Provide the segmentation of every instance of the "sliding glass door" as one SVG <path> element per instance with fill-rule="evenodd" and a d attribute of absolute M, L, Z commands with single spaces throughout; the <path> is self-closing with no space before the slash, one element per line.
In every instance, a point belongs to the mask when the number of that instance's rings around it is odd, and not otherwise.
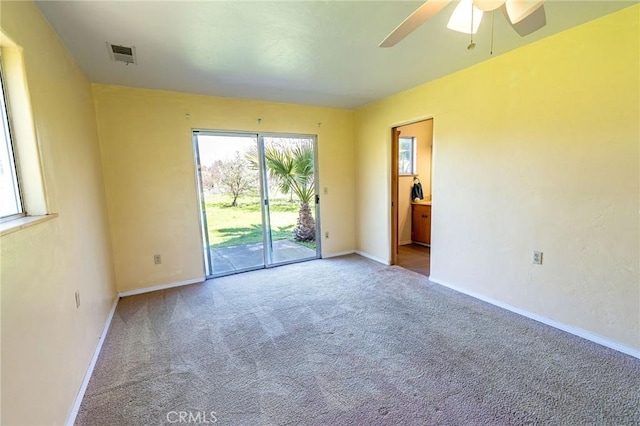
<path fill-rule="evenodd" d="M 316 203 L 315 138 L 304 136 L 265 136 L 261 138 L 263 147 L 266 183 L 265 188 L 269 202 L 266 203 L 268 212 L 266 216 L 268 222 L 270 263 L 273 264 L 317 257 L 318 253 L 319 229 L 317 222 Z"/>
<path fill-rule="evenodd" d="M 207 276 L 220 276 L 288 263 L 318 258 L 320 253 L 317 187 L 316 136 L 257 134 L 202 131 L 194 131 L 194 145 L 200 202 L 204 260 Z"/>

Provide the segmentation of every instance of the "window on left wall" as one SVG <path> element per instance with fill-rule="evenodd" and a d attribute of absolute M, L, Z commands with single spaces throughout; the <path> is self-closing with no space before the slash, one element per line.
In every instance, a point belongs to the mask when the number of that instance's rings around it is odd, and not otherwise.
<path fill-rule="evenodd" d="M 10 220 L 24 215 L 19 179 L 17 171 L 15 153 L 12 136 L 9 108 L 5 88 L 4 75 L 0 66 L 0 165 L 0 220 Z"/>
<path fill-rule="evenodd" d="M 8 234 L 56 218 L 58 214 L 49 212 L 45 186 L 43 163 L 40 154 L 40 142 L 37 135 L 26 72 L 23 48 L 14 42 L 0 28 L 0 194 L 0 237 Z"/>

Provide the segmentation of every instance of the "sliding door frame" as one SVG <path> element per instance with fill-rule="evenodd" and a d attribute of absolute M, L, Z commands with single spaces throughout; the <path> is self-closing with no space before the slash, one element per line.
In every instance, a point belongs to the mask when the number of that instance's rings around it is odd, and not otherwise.
<path fill-rule="evenodd" d="M 315 214 L 316 248 L 316 255 L 312 257 L 291 260 L 274 263 L 271 258 L 266 268 L 300 262 L 303 261 L 321 258 L 321 232 L 319 178 L 318 155 L 318 150 L 317 135 L 305 134 L 259 132 L 260 147 L 263 159 L 264 157 L 264 138 L 281 138 L 304 139 L 308 139 L 312 140 L 314 161 L 314 186 L 315 200 L 312 201 Z M 263 204 L 270 203 L 267 196 L 268 188 L 268 184 L 263 194 L 267 200 L 263 200 Z M 269 256 L 272 256 L 273 252 L 272 247 L 269 245 Z M 266 175 L 266 167 L 262 167 L 265 179 L 268 179 Z M 268 228 L 269 238 L 271 240 L 271 227 Z M 273 244 L 270 240 L 268 244 Z M 267 233 L 267 228 L 264 232 Z"/>
<path fill-rule="evenodd" d="M 204 272 L 204 276 L 208 278 L 208 273 L 212 268 L 212 264 L 211 253 L 209 249 L 210 244 L 209 243 L 208 226 L 206 214 L 206 205 L 202 183 L 202 174 L 198 138 L 199 132 L 193 130 L 192 135 L 192 140 L 195 164 L 195 173 L 199 211 L 199 217 L 201 232 L 201 244 Z"/>
<path fill-rule="evenodd" d="M 242 131 L 216 130 L 194 128 L 192 132 L 192 137 L 195 166 L 198 201 L 200 212 L 202 251 L 204 274 L 207 279 L 228 275 L 273 267 L 321 258 L 321 229 L 319 183 L 318 148 L 317 135 L 294 133 L 281 133 Z M 263 265 L 236 270 L 223 274 L 215 274 L 213 270 L 206 213 L 206 204 L 204 196 L 198 140 L 198 135 L 213 136 L 246 137 L 255 138 L 257 142 L 259 174 L 259 190 L 261 202 L 263 245 Z M 264 160 L 264 138 L 284 138 L 311 139 L 313 144 L 314 164 L 314 184 L 315 200 L 313 200 L 315 216 L 316 246 L 316 253 L 314 257 L 303 258 L 273 263 L 273 248 L 272 233 L 270 221 L 270 205 L 267 170 Z"/>

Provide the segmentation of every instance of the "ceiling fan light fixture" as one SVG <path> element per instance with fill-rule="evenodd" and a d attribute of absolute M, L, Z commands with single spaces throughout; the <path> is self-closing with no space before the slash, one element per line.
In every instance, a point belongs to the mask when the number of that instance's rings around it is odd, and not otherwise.
<path fill-rule="evenodd" d="M 544 0 L 508 0 L 506 3 L 506 7 L 509 18 L 512 24 L 516 24 L 525 19 L 543 5 Z"/>
<path fill-rule="evenodd" d="M 487 12 L 495 10 L 501 7 L 506 1 L 507 0 L 473 0 L 473 5 L 484 12 Z"/>
<path fill-rule="evenodd" d="M 447 28 L 459 32 L 467 34 L 476 34 L 480 25 L 483 15 L 483 11 L 479 9 L 473 4 L 473 0 L 461 0 L 455 9 L 447 25 Z M 470 12 L 473 7 L 473 19 Z M 472 20 L 473 22 L 473 29 L 472 26 Z"/>

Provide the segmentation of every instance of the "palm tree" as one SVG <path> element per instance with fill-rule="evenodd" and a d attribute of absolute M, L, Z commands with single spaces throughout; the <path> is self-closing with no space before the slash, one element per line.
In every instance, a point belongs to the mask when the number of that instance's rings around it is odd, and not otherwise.
<path fill-rule="evenodd" d="M 270 144 L 265 147 L 265 159 L 266 167 L 269 173 L 269 178 L 278 183 L 280 191 L 285 194 L 294 193 L 300 202 L 300 207 L 297 225 L 293 231 L 296 241 L 315 241 L 315 222 L 311 212 L 310 203 L 314 200 L 315 188 L 315 179 L 313 153 L 313 146 L 310 142 L 302 141 L 294 145 L 288 144 Z M 257 149 L 252 149 L 246 156 L 254 168 L 258 168 Z"/>

